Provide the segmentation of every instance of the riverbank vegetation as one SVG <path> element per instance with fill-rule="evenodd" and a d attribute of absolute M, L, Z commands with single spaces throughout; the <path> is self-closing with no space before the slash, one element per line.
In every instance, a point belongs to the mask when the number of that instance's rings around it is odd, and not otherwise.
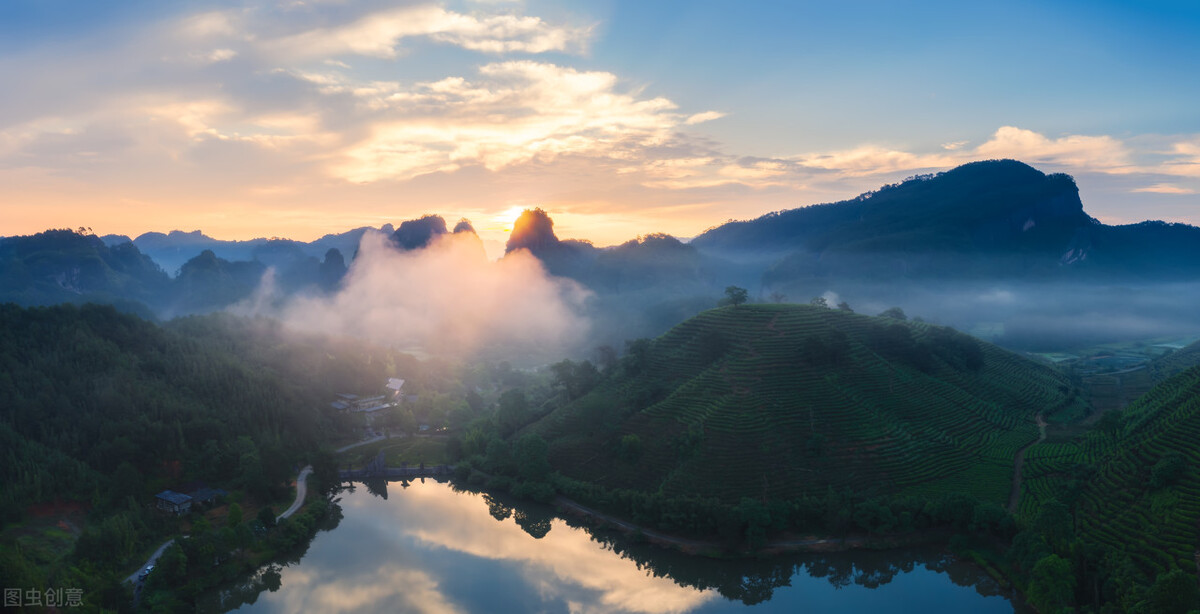
<path fill-rule="evenodd" d="M 272 321 L 216 314 L 178 319 L 160 326 L 104 306 L 29 308 L 1 305 L 0 310 L 0 466 L 0 523 L 0 574 L 10 585 L 39 590 L 63 586 L 81 588 L 88 608 L 124 609 L 132 603 L 131 587 L 122 581 L 169 537 L 190 533 L 195 539 L 179 545 L 185 555 L 210 556 L 222 563 L 220 552 L 247 548 L 246 524 L 227 521 L 235 504 L 251 519 L 260 509 L 285 508 L 293 496 L 289 486 L 301 464 L 312 463 L 317 495 L 336 485 L 332 456 L 319 452 L 324 441 L 353 433 L 354 418 L 327 408 L 334 391 L 378 388 L 411 358 L 371 346 L 288 332 Z M 181 517 L 156 509 L 155 494 L 168 489 L 190 492 L 205 487 L 227 493 Z M 311 527 L 295 518 L 281 531 L 292 541 Z M 169 583 L 173 590 L 210 575 L 207 566 L 193 566 L 187 584 Z M 262 554 L 285 547 L 274 542 Z"/>

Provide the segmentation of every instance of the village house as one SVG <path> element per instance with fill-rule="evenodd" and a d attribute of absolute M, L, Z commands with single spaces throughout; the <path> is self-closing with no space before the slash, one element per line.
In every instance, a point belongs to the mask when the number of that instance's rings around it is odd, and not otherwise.
<path fill-rule="evenodd" d="M 190 510 L 192 503 L 192 497 L 187 495 L 170 490 L 165 490 L 156 495 L 156 506 L 160 510 L 179 515 L 186 513 Z"/>
<path fill-rule="evenodd" d="M 336 410 L 344 412 L 359 412 L 370 413 L 396 406 L 395 402 L 401 398 L 400 392 L 406 380 L 395 378 L 390 378 L 384 387 L 391 391 L 391 400 L 387 395 L 383 395 L 366 398 L 361 398 L 357 395 L 349 393 L 335 393 L 338 398 L 329 405 Z"/>

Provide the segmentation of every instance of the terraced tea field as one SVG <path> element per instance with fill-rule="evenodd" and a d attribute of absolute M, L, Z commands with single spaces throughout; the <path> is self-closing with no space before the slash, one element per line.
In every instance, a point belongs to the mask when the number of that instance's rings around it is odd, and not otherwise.
<path fill-rule="evenodd" d="M 734 502 L 741 497 L 783 497 L 824 493 L 829 487 L 865 494 L 933 494 L 959 490 L 1003 505 L 1009 498 L 1015 453 L 1039 436 L 1034 415 L 1080 410 L 1082 402 L 1060 372 L 946 328 L 799 305 L 752 305 L 711 310 L 681 324 L 651 344 L 634 369 L 609 378 L 589 394 L 532 426 L 550 441 L 552 464 L 569 476 L 606 485 L 674 495 L 697 494 Z M 621 437 L 635 435 L 642 444 L 637 458 L 619 454 Z"/>
<path fill-rule="evenodd" d="M 1151 576 L 1176 567 L 1193 571 L 1199 542 L 1197 520 L 1200 516 L 1200 473 L 1196 470 L 1200 457 L 1200 367 L 1192 367 L 1156 387 L 1125 410 L 1126 423 L 1121 431 L 1109 434 L 1094 431 L 1074 442 L 1062 444 L 1042 444 L 1031 449 L 1026 464 L 1025 496 L 1020 513 L 1030 519 L 1036 512 L 1037 504 L 1063 495 L 1071 480 L 1071 472 L 1084 464 L 1095 468 L 1095 474 L 1081 486 L 1074 508 L 1076 530 L 1085 540 L 1126 553 Z M 1169 455 L 1182 455 L 1185 467 L 1176 481 L 1168 485 L 1155 485 L 1155 467 Z"/>

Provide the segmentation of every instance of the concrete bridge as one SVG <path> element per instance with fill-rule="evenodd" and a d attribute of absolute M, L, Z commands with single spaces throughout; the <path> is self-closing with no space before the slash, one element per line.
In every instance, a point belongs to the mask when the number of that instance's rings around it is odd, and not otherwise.
<path fill-rule="evenodd" d="M 382 478 L 390 480 L 398 480 L 425 477 L 448 477 L 454 474 L 454 465 L 427 465 L 423 463 L 415 466 L 388 467 L 385 462 L 384 453 L 382 449 L 373 460 L 362 469 L 354 470 L 339 470 L 339 477 L 345 481 L 358 481 L 375 478 Z"/>

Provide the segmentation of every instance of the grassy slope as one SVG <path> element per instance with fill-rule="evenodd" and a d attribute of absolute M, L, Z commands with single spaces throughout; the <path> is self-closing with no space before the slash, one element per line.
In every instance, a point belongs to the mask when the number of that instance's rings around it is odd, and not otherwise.
<path fill-rule="evenodd" d="M 710 310 L 680 325 L 653 342 L 639 373 L 611 376 L 585 396 L 530 427 L 551 442 L 551 463 L 567 475 L 614 487 L 629 487 L 675 495 L 693 493 L 733 500 L 746 496 L 788 497 L 805 493 L 823 493 L 829 486 L 865 493 L 928 494 L 958 489 L 1001 504 L 1008 497 L 1015 451 L 1038 437 L 1033 415 L 1063 410 L 1076 402 L 1066 379 L 1057 372 L 996 347 L 941 328 L 798 305 L 755 305 Z M 880 327 L 905 326 L 928 358 L 923 369 L 880 335 Z M 964 366 L 953 345 L 965 343 L 980 350 L 984 364 L 977 370 Z M 847 348 L 840 355 L 811 350 L 810 336 Z M 620 438 L 632 434 L 640 438 L 641 454 L 621 454 Z"/>
<path fill-rule="evenodd" d="M 1072 469 L 1081 464 L 1096 465 L 1096 473 L 1079 483 L 1078 503 L 1074 506 L 1077 530 L 1085 540 L 1125 551 L 1142 567 L 1155 573 L 1177 566 L 1192 571 L 1199 538 L 1196 520 L 1200 515 L 1200 445 L 1200 367 L 1193 367 L 1160 384 L 1125 410 L 1126 422 L 1121 432 L 1106 434 L 1097 430 L 1071 442 L 1037 445 L 1029 451 L 1026 468 L 1028 495 L 1022 502 L 1022 514 L 1033 515 L 1038 503 L 1072 492 Z M 1151 488 L 1150 483 L 1152 468 L 1166 453 L 1179 452 L 1188 458 L 1188 467 L 1179 483 L 1169 487 Z"/>

